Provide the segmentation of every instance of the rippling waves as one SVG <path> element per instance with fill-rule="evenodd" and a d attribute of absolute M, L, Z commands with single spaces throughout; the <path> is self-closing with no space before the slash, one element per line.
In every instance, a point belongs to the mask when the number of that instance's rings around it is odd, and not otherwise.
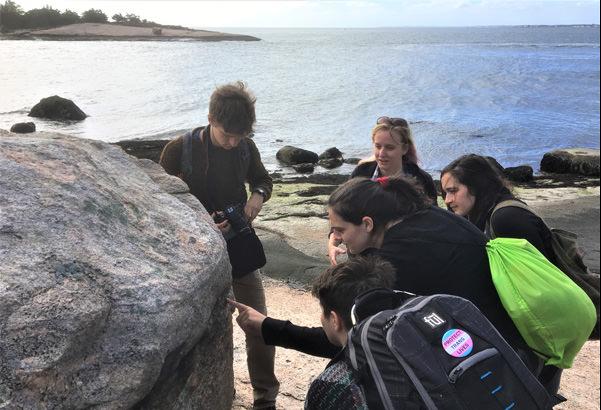
<path fill-rule="evenodd" d="M 90 117 L 83 122 L 66 124 L 35 119 L 38 129 L 55 130 L 84 137 L 113 141 L 132 138 L 167 137 L 206 122 L 209 95 L 217 84 L 243 79 L 257 95 L 256 139 L 268 169 L 278 169 L 274 154 L 282 145 L 296 145 L 319 152 L 337 145 L 348 157 L 368 156 L 370 149 L 369 129 L 379 115 L 403 116 L 410 120 L 424 168 L 435 172 L 459 155 L 470 151 L 494 156 L 507 166 L 525 163 L 537 167 L 543 153 L 554 148 L 574 146 L 599 147 L 599 26 L 560 27 L 496 27 L 429 29 L 299 29 L 229 30 L 259 36 L 262 42 L 100 42 L 0 41 L 0 128 L 8 128 L 16 122 L 33 120 L 25 115 L 39 99 L 56 94 L 74 100 Z"/>

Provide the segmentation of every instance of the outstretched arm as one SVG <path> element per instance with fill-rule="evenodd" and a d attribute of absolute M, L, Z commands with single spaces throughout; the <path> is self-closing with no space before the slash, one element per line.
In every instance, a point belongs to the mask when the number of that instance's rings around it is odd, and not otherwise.
<path fill-rule="evenodd" d="M 289 348 L 311 355 L 328 358 L 333 358 L 340 351 L 340 347 L 334 345 L 329 342 L 325 333 L 321 327 L 304 327 L 295 325 L 288 321 L 279 320 L 267 317 L 254 309 L 238 302 L 228 299 L 228 302 L 238 310 L 239 314 L 236 320 L 239 325 L 245 333 L 257 336 L 261 336 L 265 344 Z"/>

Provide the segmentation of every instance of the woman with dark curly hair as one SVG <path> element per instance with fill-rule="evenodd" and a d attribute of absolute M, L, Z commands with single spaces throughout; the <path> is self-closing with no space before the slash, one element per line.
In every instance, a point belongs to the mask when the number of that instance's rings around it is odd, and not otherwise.
<path fill-rule="evenodd" d="M 485 157 L 473 154 L 469 154 L 460 157 L 449 164 L 441 171 L 441 183 L 443 198 L 449 210 L 456 214 L 464 217 L 489 236 L 501 237 L 518 238 L 526 239 L 542 253 L 554 264 L 555 259 L 551 244 L 551 232 L 542 219 L 527 209 L 511 206 L 500 208 L 492 214 L 496 206 L 503 201 L 512 200 L 523 202 L 517 199 L 511 191 L 509 184 L 492 163 Z"/>
<path fill-rule="evenodd" d="M 555 263 L 555 258 L 552 246 L 552 234 L 550 230 L 541 218 L 527 209 L 510 205 L 495 209 L 500 203 L 510 200 L 522 202 L 513 195 L 507 182 L 497 169 L 487 158 L 473 154 L 468 154 L 456 159 L 443 169 L 441 173 L 441 184 L 444 201 L 450 211 L 464 217 L 482 231 L 486 233 L 489 238 L 500 237 L 525 239 L 538 249 L 550 262 Z M 559 388 L 562 370 L 554 366 L 545 366 L 538 378 L 551 394 L 556 394 Z"/>

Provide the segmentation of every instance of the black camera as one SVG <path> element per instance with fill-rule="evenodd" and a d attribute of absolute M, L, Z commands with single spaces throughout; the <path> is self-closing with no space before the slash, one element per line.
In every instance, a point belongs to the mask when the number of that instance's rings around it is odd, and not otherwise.
<path fill-rule="evenodd" d="M 244 235 L 250 233 L 251 229 L 245 214 L 244 211 L 244 204 L 237 204 L 230 206 L 226 207 L 223 211 L 217 212 L 213 218 L 216 223 L 220 223 L 226 220 L 228 220 L 230 224 L 231 228 L 236 234 L 240 235 Z"/>

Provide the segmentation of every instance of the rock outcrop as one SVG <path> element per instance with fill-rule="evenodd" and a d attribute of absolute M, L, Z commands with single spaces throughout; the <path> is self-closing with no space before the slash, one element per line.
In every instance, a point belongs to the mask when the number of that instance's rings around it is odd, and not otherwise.
<path fill-rule="evenodd" d="M 146 158 L 158 163 L 160 158 L 160 155 L 164 147 L 170 140 L 124 140 L 113 143 L 119 146 L 129 154 L 139 158 Z"/>
<path fill-rule="evenodd" d="M 281 162 L 289 166 L 307 163 L 310 163 L 314 164 L 318 162 L 318 156 L 316 153 L 300 148 L 292 146 L 283 146 L 276 154 L 276 158 Z"/>
<path fill-rule="evenodd" d="M 600 161 L 598 149 L 580 148 L 557 150 L 544 154 L 540 165 L 541 171 L 553 173 L 570 173 L 591 176 L 600 176 Z"/>
<path fill-rule="evenodd" d="M 36 131 L 36 128 L 35 123 L 31 122 L 23 122 L 21 123 L 17 123 L 13 125 L 10 129 L 11 132 L 16 133 L 31 133 Z"/>
<path fill-rule="evenodd" d="M 532 167 L 528 165 L 520 165 L 522 166 L 510 167 L 504 168 L 503 173 L 506 178 L 511 181 L 516 182 L 527 182 L 532 181 L 534 176 L 534 172 Z"/>
<path fill-rule="evenodd" d="M 340 167 L 344 162 L 343 153 L 335 147 L 331 147 L 323 152 L 323 153 L 319 155 L 319 159 L 318 164 L 324 168 L 329 169 Z"/>
<path fill-rule="evenodd" d="M 62 121 L 78 121 L 83 120 L 88 116 L 72 101 L 56 95 L 50 97 L 44 98 L 32 108 L 28 115 L 32 117 L 36 117 Z"/>
<path fill-rule="evenodd" d="M 0 258 L 2 262 L 0 278 L 0 408 L 48 409 L 53 408 L 91 408 L 230 409 L 233 395 L 231 316 L 225 300 L 231 285 L 230 267 L 223 239 L 198 201 L 187 192 L 187 186 L 177 178 L 166 175 L 159 166 L 148 160 L 137 160 L 111 144 L 46 133 L 18 135 L 0 131 Z"/>
<path fill-rule="evenodd" d="M 302 164 L 298 164 L 292 165 L 292 167 L 296 172 L 301 174 L 312 173 L 314 172 L 315 165 L 312 163 L 300 163 Z"/>

